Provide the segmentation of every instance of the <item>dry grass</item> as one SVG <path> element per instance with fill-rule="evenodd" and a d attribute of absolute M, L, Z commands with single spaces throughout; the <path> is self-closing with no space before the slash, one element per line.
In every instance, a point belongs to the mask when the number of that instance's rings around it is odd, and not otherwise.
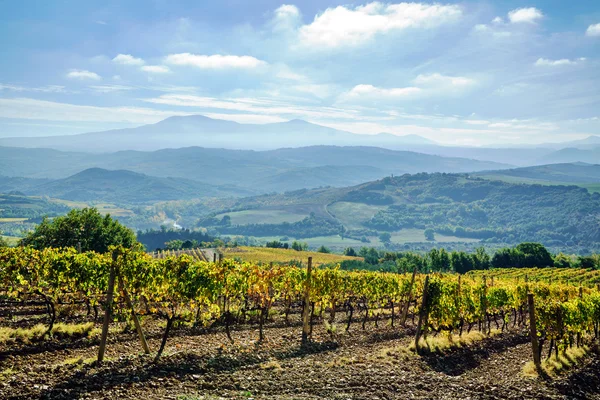
<path fill-rule="evenodd" d="M 288 263 L 292 261 L 306 263 L 308 258 L 312 256 L 314 265 L 338 263 L 344 260 L 363 260 L 359 257 L 350 257 L 336 254 L 305 251 L 298 251 L 290 249 L 280 249 L 257 247 L 238 247 L 234 248 L 223 248 L 224 256 L 228 258 L 238 258 L 244 261 L 266 263 L 274 262 L 275 263 Z"/>
<path fill-rule="evenodd" d="M 0 343 L 19 342 L 28 343 L 42 338 L 47 329 L 47 326 L 43 324 L 37 324 L 30 328 L 18 328 L 0 327 Z M 60 339 L 71 337 L 80 337 L 85 336 L 92 337 L 92 334 L 95 334 L 100 330 L 94 329 L 94 325 L 91 321 L 87 323 L 75 324 L 56 323 L 53 327 L 51 335 Z"/>
<path fill-rule="evenodd" d="M 275 360 L 271 360 L 264 363 L 260 364 L 260 368 L 264 370 L 280 371 L 283 369 L 282 368 L 279 362 Z"/>
<path fill-rule="evenodd" d="M 442 354 L 450 350 L 467 346 L 469 346 L 477 342 L 483 341 L 484 339 L 496 336 L 501 333 L 499 329 L 491 330 L 489 336 L 479 331 L 472 331 L 468 333 L 464 333 L 463 335 L 447 335 L 429 336 L 425 339 L 421 338 L 419 342 L 419 350 L 424 350 L 433 353 Z M 415 344 L 413 341 L 409 346 L 409 350 L 415 351 Z"/>
<path fill-rule="evenodd" d="M 551 377 L 556 377 L 562 372 L 580 364 L 585 357 L 590 353 L 590 347 L 585 346 L 581 347 L 566 348 L 568 349 L 563 352 L 559 352 L 558 356 L 554 355 L 542 361 L 542 365 L 541 366 L 542 372 Z M 524 366 L 522 371 L 523 375 L 531 377 L 536 377 L 539 375 L 532 360 L 528 361 Z"/>

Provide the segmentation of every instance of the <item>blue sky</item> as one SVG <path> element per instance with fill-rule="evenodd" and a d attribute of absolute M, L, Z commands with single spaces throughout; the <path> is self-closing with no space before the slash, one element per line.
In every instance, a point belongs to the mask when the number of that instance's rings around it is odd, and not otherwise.
<path fill-rule="evenodd" d="M 200 114 L 247 123 L 277 122 L 297 118 L 358 133 L 418 134 L 443 143 L 477 145 L 558 142 L 600 133 L 600 3 L 596 1 L 469 1 L 453 3 L 401 3 L 330 1 L 301 1 L 285 3 L 265 0 L 195 1 L 22 1 L 0 2 L 0 137 L 70 134 L 153 123 L 172 115 Z"/>

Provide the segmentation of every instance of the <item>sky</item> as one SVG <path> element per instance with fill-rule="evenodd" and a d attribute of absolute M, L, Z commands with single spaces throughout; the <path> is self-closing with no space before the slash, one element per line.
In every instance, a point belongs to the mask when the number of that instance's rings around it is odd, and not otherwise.
<path fill-rule="evenodd" d="M 209 117 L 258 124 L 298 119 L 357 133 L 417 134 L 445 144 L 483 146 L 512 143 L 521 144 L 569 141 L 600 133 L 600 1 L 588 0 L 422 2 L 414 3 L 315 0 L 282 2 L 266 0 L 177 1 L 171 0 L 117 1 L 23 0 L 0 2 L 0 137 L 73 134 L 154 123 L 173 115 L 203 114 Z"/>

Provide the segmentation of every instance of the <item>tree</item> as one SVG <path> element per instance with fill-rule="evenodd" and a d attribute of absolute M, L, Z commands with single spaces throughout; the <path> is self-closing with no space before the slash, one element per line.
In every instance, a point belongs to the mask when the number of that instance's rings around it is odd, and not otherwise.
<path fill-rule="evenodd" d="M 473 269 L 474 268 L 473 261 L 470 255 L 466 253 L 461 251 L 462 252 L 451 252 L 451 260 L 452 268 L 458 273 L 463 274 Z"/>
<path fill-rule="evenodd" d="M 8 243 L 1 235 L 1 231 L 0 234 L 0 248 L 4 247 L 8 247 Z"/>
<path fill-rule="evenodd" d="M 347 256 L 356 257 L 357 255 L 357 254 L 353 247 L 349 247 L 344 250 L 344 255 Z"/>
<path fill-rule="evenodd" d="M 477 270 L 483 270 L 491 268 L 491 260 L 484 247 L 478 247 L 473 255 L 472 253 L 473 264 L 473 268 Z"/>
<path fill-rule="evenodd" d="M 449 271 L 451 267 L 450 257 L 446 250 L 442 248 L 441 250 L 435 249 L 431 249 L 428 255 L 429 264 L 432 271 L 436 271 L 440 272 Z"/>
<path fill-rule="evenodd" d="M 432 228 L 428 228 L 426 229 L 425 229 L 424 233 L 426 240 L 430 241 L 434 241 L 435 239 L 435 232 Z"/>
<path fill-rule="evenodd" d="M 322 253 L 332 253 L 330 252 L 332 251 L 323 245 L 322 245 L 318 248 L 317 252 Z"/>
<path fill-rule="evenodd" d="M 561 252 L 554 257 L 554 266 L 558 268 L 569 268 L 571 267 L 573 262 L 571 257 Z"/>
<path fill-rule="evenodd" d="M 548 251 L 542 244 L 538 243 L 520 243 L 516 248 L 523 256 L 523 262 L 522 267 L 528 268 L 537 267 L 551 267 L 554 265 L 552 256 Z"/>
<path fill-rule="evenodd" d="M 177 239 L 174 240 L 172 240 L 165 243 L 165 249 L 170 250 L 178 250 L 182 249 L 184 241 Z"/>
<path fill-rule="evenodd" d="M 80 243 L 82 251 L 93 251 L 101 253 L 106 253 L 110 245 L 120 245 L 127 248 L 133 247 L 141 249 L 142 245 L 137 242 L 134 232 L 109 216 L 109 215 L 102 216 L 96 208 L 86 208 L 79 210 L 71 210 L 67 215 L 58 217 L 50 220 L 45 217 L 41 224 L 37 226 L 35 230 L 26 236 L 20 243 L 38 249 L 48 248 L 77 247 Z"/>
<path fill-rule="evenodd" d="M 296 241 L 295 240 L 292 244 L 291 248 L 294 250 L 299 251 L 304 251 L 308 250 L 308 245 L 307 243 L 303 243 Z"/>

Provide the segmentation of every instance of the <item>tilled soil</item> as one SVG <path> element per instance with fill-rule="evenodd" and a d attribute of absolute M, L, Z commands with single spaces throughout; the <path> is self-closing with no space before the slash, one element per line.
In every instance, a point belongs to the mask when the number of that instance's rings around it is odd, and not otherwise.
<path fill-rule="evenodd" d="M 92 361 L 98 350 L 98 341 L 86 339 L 56 341 L 0 348 L 0 398 L 5 399 L 199 399 L 234 398 L 277 399 L 600 399 L 600 357 L 593 355 L 587 358 L 584 364 L 553 380 L 525 377 L 521 372 L 523 365 L 531 358 L 531 349 L 526 336 L 519 332 L 506 333 L 442 355 L 417 355 L 405 349 L 413 339 L 414 328 L 375 327 L 371 321 L 363 331 L 357 323 L 350 332 L 333 338 L 320 326 L 314 326 L 313 344 L 302 349 L 300 339 L 301 327 L 269 325 L 265 329 L 266 341 L 257 345 L 258 331 L 248 325 L 232 332 L 235 344 L 231 345 L 223 332 L 203 332 L 189 328 L 180 328 L 174 331 L 162 359 L 155 365 L 151 356 L 140 355 L 141 347 L 134 333 L 112 334 L 107 347 L 107 360 L 99 365 Z M 154 351 L 159 347 L 162 331 L 156 326 L 147 327 L 149 343 Z"/>

